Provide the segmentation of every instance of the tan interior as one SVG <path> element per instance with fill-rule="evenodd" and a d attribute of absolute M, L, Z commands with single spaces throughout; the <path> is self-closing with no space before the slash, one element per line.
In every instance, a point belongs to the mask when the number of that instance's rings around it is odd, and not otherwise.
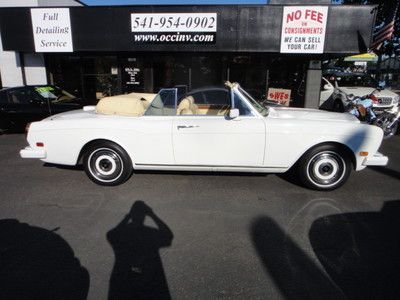
<path fill-rule="evenodd" d="M 221 115 L 225 115 L 227 114 L 229 110 L 229 106 L 227 105 L 217 105 L 201 104 L 197 105 L 194 103 L 194 99 L 191 95 L 181 100 L 177 108 L 177 115 L 217 115 L 217 116 Z"/>
<path fill-rule="evenodd" d="M 96 107 L 96 113 L 108 115 L 138 116 L 142 116 L 157 94 L 143 93 L 132 93 L 102 98 L 98 103 Z M 226 115 L 229 111 L 229 105 L 215 105 L 203 104 L 195 105 L 193 96 L 188 96 L 181 100 L 177 108 L 176 113 L 178 115 L 212 115 L 219 116 Z"/>
<path fill-rule="evenodd" d="M 195 115 L 199 114 L 198 106 L 195 104 L 194 103 L 194 99 L 192 96 L 188 96 L 180 101 L 179 105 L 178 105 L 176 114 L 179 115 Z"/>
<path fill-rule="evenodd" d="M 142 116 L 149 105 L 156 95 L 157 94 L 143 93 L 129 93 L 131 94 L 120 95 L 102 98 L 96 106 L 96 113 L 110 115 L 115 115 L 113 114 L 128 116 Z"/>
<path fill-rule="evenodd" d="M 228 114 L 229 110 L 229 106 L 227 105 L 216 105 L 200 104 L 202 105 L 198 105 L 199 114 L 202 115 L 214 115 L 219 116 Z"/>

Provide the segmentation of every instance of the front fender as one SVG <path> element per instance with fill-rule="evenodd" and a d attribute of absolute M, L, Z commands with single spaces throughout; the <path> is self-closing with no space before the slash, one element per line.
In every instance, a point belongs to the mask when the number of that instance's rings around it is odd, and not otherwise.
<path fill-rule="evenodd" d="M 294 125 L 289 127 L 293 130 L 279 128 L 275 128 L 269 124 L 267 131 L 267 141 L 265 166 L 270 167 L 290 169 L 298 160 L 302 156 L 309 150 L 318 145 L 328 143 L 337 143 L 343 145 L 352 151 L 354 155 L 355 169 L 360 170 L 366 167 L 361 164 L 366 157 L 360 155 L 360 152 L 368 152 L 368 156 L 373 156 L 377 151 L 381 143 L 383 135 L 383 131 L 379 127 L 363 124 L 358 124 L 347 125 L 339 124 L 335 127 L 319 125 L 314 122 L 314 127 L 298 125 L 296 130 Z"/>

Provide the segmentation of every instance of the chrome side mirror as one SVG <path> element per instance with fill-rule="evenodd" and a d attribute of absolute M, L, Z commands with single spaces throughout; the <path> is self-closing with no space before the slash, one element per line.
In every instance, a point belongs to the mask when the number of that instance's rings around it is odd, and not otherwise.
<path fill-rule="evenodd" d="M 230 109 L 229 113 L 229 117 L 230 119 L 234 119 L 238 117 L 240 113 L 239 114 L 239 109 L 233 108 L 234 109 Z"/>

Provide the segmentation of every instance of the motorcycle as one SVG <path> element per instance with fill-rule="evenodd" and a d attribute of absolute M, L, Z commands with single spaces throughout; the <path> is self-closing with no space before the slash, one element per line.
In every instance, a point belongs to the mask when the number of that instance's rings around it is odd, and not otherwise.
<path fill-rule="evenodd" d="M 384 134 L 384 138 L 388 138 L 396 134 L 399 128 L 400 116 L 400 108 L 397 113 L 394 113 L 384 112 L 377 117 L 373 124 L 383 129 Z"/>
<path fill-rule="evenodd" d="M 378 102 L 377 97 L 372 93 L 361 97 L 356 97 L 352 94 L 346 95 L 346 100 L 345 111 L 349 112 L 355 116 L 363 122 L 370 124 L 374 124 L 374 122 L 377 118 L 373 110 L 373 104 Z"/>
<path fill-rule="evenodd" d="M 378 100 L 373 91 L 371 94 L 360 97 L 356 97 L 352 94 L 346 95 L 347 104 L 345 107 L 345 111 L 349 112 L 355 116 L 363 122 L 380 127 L 384 133 L 384 138 L 388 138 L 394 135 L 397 131 L 399 127 L 400 117 L 400 110 L 396 113 L 392 113 L 385 111 L 379 114 L 378 116 L 374 113 L 373 106 L 374 103 L 378 103 Z"/>

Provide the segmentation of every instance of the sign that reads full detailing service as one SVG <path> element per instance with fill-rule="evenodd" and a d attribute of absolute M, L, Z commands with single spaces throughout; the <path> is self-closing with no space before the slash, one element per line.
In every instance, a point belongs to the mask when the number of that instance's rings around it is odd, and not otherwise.
<path fill-rule="evenodd" d="M 72 36 L 70 18 L 70 13 L 68 8 L 33 8 L 31 10 L 31 14 L 33 33 L 35 48 L 35 52 L 73 52 Z"/>
<path fill-rule="evenodd" d="M 171 43 L 175 44 L 194 43 L 216 43 L 217 19 L 217 13 L 131 13 L 131 30 L 134 34 L 134 43 Z"/>
<path fill-rule="evenodd" d="M 328 6 L 285 6 L 283 10 L 283 16 L 281 38 L 281 44 L 280 53 L 323 53 L 325 40 L 328 11 Z"/>

